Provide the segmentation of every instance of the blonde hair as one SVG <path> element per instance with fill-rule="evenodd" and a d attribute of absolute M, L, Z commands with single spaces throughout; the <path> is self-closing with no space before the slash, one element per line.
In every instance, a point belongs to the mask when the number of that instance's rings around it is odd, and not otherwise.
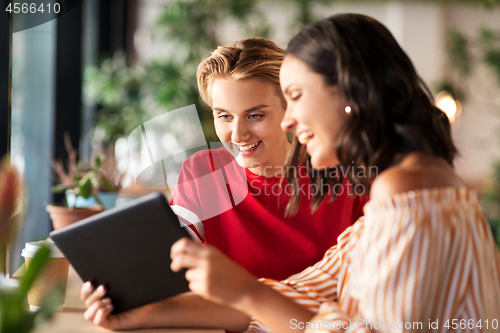
<path fill-rule="evenodd" d="M 280 68 L 284 55 L 284 50 L 277 46 L 274 42 L 257 37 L 246 39 L 233 42 L 226 46 L 220 46 L 212 52 L 211 56 L 205 59 L 199 64 L 197 72 L 197 79 L 199 91 L 202 98 L 208 105 L 212 106 L 212 100 L 210 92 L 214 79 L 219 78 L 230 78 L 236 81 L 251 78 L 264 78 L 276 84 L 276 91 L 282 102 L 283 107 L 286 108 L 286 103 L 281 92 L 279 84 L 279 74 Z"/>

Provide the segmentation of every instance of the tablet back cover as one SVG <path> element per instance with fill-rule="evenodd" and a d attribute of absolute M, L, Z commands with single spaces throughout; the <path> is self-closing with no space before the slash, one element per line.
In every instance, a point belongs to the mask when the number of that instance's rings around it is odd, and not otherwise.
<path fill-rule="evenodd" d="M 180 226 L 177 216 L 173 213 L 164 196 L 159 193 L 154 193 L 135 200 L 122 207 L 117 207 L 78 222 L 65 228 L 52 232 L 51 237 L 83 280 L 92 282 L 94 286 L 103 285 L 108 289 L 107 296 L 111 297 L 114 307 L 113 313 L 118 313 L 167 298 L 189 290 L 184 270 L 174 273 L 170 268 L 170 248 L 178 239 L 189 236 L 186 230 Z"/>

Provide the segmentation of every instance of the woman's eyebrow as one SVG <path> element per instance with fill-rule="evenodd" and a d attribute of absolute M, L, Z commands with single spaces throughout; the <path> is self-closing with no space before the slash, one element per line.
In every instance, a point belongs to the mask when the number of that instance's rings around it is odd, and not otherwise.
<path fill-rule="evenodd" d="M 255 106 L 254 106 L 244 111 L 246 113 L 260 109 L 267 107 L 269 107 L 268 105 L 264 104 L 260 104 Z M 216 107 L 215 107 L 211 109 L 213 110 L 211 111 L 228 112 L 228 111 L 222 108 Z"/>
<path fill-rule="evenodd" d="M 245 112 L 249 112 L 260 109 L 267 107 L 269 107 L 269 106 L 264 104 L 260 104 L 258 105 L 257 105 L 246 110 L 245 111 Z"/>
<path fill-rule="evenodd" d="M 289 85 L 283 90 L 283 94 L 286 95 L 289 93 L 290 89 L 294 88 L 293 87 L 293 83 Z"/>

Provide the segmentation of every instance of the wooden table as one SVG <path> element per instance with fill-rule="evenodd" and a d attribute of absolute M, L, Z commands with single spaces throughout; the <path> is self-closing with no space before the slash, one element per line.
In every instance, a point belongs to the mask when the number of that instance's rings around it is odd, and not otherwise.
<path fill-rule="evenodd" d="M 37 333 L 80 333 L 103 332 L 109 332 L 87 321 L 83 318 L 83 314 L 85 307 L 79 297 L 80 289 L 82 285 L 82 281 L 70 265 L 65 303 L 62 311 L 56 312 L 52 320 L 48 323 L 44 324 L 32 332 Z M 146 329 L 136 330 L 132 332 L 151 333 L 224 333 L 224 330 L 216 329 L 181 329 L 173 328 L 171 329 Z"/>

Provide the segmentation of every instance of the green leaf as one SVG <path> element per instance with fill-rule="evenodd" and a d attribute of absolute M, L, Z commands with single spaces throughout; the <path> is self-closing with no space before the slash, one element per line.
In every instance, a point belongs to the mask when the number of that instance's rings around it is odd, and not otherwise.
<path fill-rule="evenodd" d="M 51 318 L 54 311 L 57 306 L 61 304 L 61 301 L 64 297 L 64 284 L 59 284 L 42 302 L 41 306 L 39 311 L 37 311 L 34 319 L 34 325 L 37 326 Z"/>
<path fill-rule="evenodd" d="M 99 177 L 103 187 L 106 191 L 112 192 L 116 190 L 115 189 L 111 183 L 108 180 L 102 173 L 99 173 Z"/>
<path fill-rule="evenodd" d="M 96 168 L 100 168 L 102 164 L 103 160 L 100 156 L 96 156 L 94 160 L 95 169 Z"/>
<path fill-rule="evenodd" d="M 90 175 L 86 175 L 80 182 L 79 189 L 80 187 L 79 195 L 86 199 L 88 199 L 92 193 L 92 190 L 91 177 L 88 176 Z"/>
<path fill-rule="evenodd" d="M 93 188 L 98 188 L 96 189 L 100 188 L 100 184 L 98 179 L 95 174 L 95 172 L 91 178 L 90 177 Z"/>
<path fill-rule="evenodd" d="M 19 288 L 7 290 L 0 290 L 0 332 L 28 333 L 37 325 L 43 321 L 47 320 L 53 312 L 56 304 L 61 302 L 62 292 L 61 286 L 56 290 L 42 302 L 41 309 L 37 312 L 32 312 L 26 309 L 26 298 L 27 292 L 37 277 L 43 269 L 49 259 L 50 251 L 50 247 L 42 246 L 32 259 L 28 268 L 24 273 L 21 279 Z"/>
<path fill-rule="evenodd" d="M 448 34 L 448 40 L 447 47 L 450 58 L 451 63 L 459 70 L 465 75 L 469 75 L 471 70 L 472 63 L 472 59 L 469 50 L 469 43 L 466 37 L 457 30 L 451 30 Z"/>
<path fill-rule="evenodd" d="M 31 312 L 25 310 L 25 306 L 23 302 L 19 302 L 17 298 L 14 300 L 3 292 L 0 292 L 0 332 L 4 333 L 4 332 L 8 333 L 12 332 L 19 333 L 28 333 L 33 329 L 34 325 L 33 321 L 35 314 Z M 6 308 L 2 308 L 3 304 L 8 306 Z"/>
<path fill-rule="evenodd" d="M 97 195 L 94 193 L 92 193 L 93 198 L 94 198 L 97 203 L 98 204 L 102 206 L 103 208 L 104 206 L 104 205 Z"/>
<path fill-rule="evenodd" d="M 491 69 L 496 72 L 496 75 L 500 83 L 500 49 L 492 49 L 486 52 L 485 52 L 483 60 L 486 65 Z"/>
<path fill-rule="evenodd" d="M 492 30 L 486 27 L 481 27 L 479 30 L 479 38 L 482 43 L 486 44 L 486 45 L 491 43 L 493 40 L 494 35 Z"/>
<path fill-rule="evenodd" d="M 26 273 L 21 280 L 20 284 L 20 288 L 21 294 L 26 295 L 33 282 L 40 272 L 48 260 L 50 255 L 50 250 L 47 246 L 42 246 L 35 255 L 26 271 Z"/>
<path fill-rule="evenodd" d="M 59 184 L 51 187 L 51 191 L 54 193 L 63 193 L 67 191 L 67 190 L 74 189 L 76 185 L 69 185 Z"/>

